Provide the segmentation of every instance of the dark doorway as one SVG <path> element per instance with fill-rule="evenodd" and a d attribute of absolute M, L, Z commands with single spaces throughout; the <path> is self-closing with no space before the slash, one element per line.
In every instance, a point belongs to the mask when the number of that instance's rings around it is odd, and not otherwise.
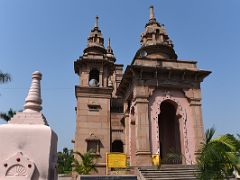
<path fill-rule="evenodd" d="M 176 115 L 176 110 L 177 106 L 174 102 L 166 100 L 161 103 L 160 108 L 160 114 L 158 115 L 159 135 L 160 151 L 160 155 L 162 162 L 162 163 L 169 164 L 180 164 L 181 162 L 181 154 L 180 141 L 179 124 L 178 119 Z"/>
<path fill-rule="evenodd" d="M 115 140 L 112 144 L 112 152 L 123 152 L 123 144 L 121 140 Z"/>

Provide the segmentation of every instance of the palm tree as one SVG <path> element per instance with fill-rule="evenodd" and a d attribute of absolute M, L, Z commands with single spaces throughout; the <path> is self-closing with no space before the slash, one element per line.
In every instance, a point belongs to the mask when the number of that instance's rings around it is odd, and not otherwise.
<path fill-rule="evenodd" d="M 80 163 L 77 159 L 74 159 L 73 164 L 73 171 L 77 172 L 78 174 L 82 174 L 87 175 L 91 173 L 93 171 L 98 172 L 96 168 L 96 160 L 97 158 L 95 154 L 91 152 L 87 152 L 84 154 L 83 154 L 79 152 L 74 152 L 74 154 L 75 154 L 81 158 L 81 159 Z"/>
<path fill-rule="evenodd" d="M 10 74 L 6 73 L 3 73 L 0 69 L 0 83 L 5 83 L 9 81 L 11 81 L 11 79 Z"/>
<path fill-rule="evenodd" d="M 8 122 L 16 113 L 16 111 L 13 111 L 10 107 L 10 110 L 6 113 L 0 112 L 0 119 L 2 119 Z"/>
<path fill-rule="evenodd" d="M 239 168 L 240 163 L 239 154 L 238 152 L 239 142 L 233 135 L 228 135 L 230 134 L 223 135 L 216 138 L 212 138 L 215 133 L 215 128 L 211 128 L 206 131 L 205 137 L 205 141 L 202 145 L 202 147 L 200 155 L 198 158 L 198 166 L 200 171 L 199 178 L 199 179 L 204 180 L 208 179 L 209 180 L 219 180 L 229 178 L 227 177 L 232 176 L 234 169 L 240 172 L 240 166 Z"/>

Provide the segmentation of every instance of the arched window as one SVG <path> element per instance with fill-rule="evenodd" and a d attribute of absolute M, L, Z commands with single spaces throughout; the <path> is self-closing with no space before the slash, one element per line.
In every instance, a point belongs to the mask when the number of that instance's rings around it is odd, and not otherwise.
<path fill-rule="evenodd" d="M 120 140 L 115 140 L 114 142 L 113 140 L 112 147 L 112 152 L 123 152 L 123 142 Z"/>
<path fill-rule="evenodd" d="M 99 71 L 96 69 L 92 69 L 89 74 L 89 86 L 94 87 L 98 87 L 99 85 Z"/>
<path fill-rule="evenodd" d="M 95 34 L 94 37 L 94 42 L 97 42 L 97 34 Z"/>

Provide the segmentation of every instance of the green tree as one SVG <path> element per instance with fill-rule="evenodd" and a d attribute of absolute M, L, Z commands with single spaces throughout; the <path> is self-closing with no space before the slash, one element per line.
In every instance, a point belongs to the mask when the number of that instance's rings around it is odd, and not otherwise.
<path fill-rule="evenodd" d="M 240 134 L 237 134 L 238 147 L 238 151 L 240 154 Z"/>
<path fill-rule="evenodd" d="M 74 157 L 73 156 L 73 151 L 68 149 L 68 148 L 64 147 L 66 148 L 63 148 L 63 152 L 58 152 L 58 160 L 57 162 L 58 166 L 57 170 L 58 168 L 58 173 L 61 174 L 67 174 L 71 172 L 72 170 L 72 165 Z"/>
<path fill-rule="evenodd" d="M 232 135 L 227 134 L 225 135 L 220 136 L 216 138 L 212 138 L 215 133 L 215 128 L 211 128 L 206 131 L 205 136 L 205 141 L 202 145 L 202 147 L 200 155 L 198 158 L 198 166 L 200 171 L 199 178 L 199 179 L 204 180 L 220 180 L 225 179 L 232 175 L 234 170 L 240 171 L 240 167 L 239 150 L 239 141 Z"/>
<path fill-rule="evenodd" d="M 91 173 L 93 171 L 97 172 L 96 165 L 96 161 L 97 157 L 94 153 L 90 152 L 86 152 L 85 154 L 81 154 L 80 152 L 74 152 L 74 154 L 76 154 L 79 158 L 80 156 L 80 162 L 79 160 L 74 158 L 73 165 L 73 171 L 77 172 L 78 174 L 87 175 Z"/>
<path fill-rule="evenodd" d="M 14 111 L 10 108 L 11 109 L 7 112 L 6 113 L 0 112 L 0 119 L 2 119 L 8 122 L 16 113 L 16 111 Z"/>
<path fill-rule="evenodd" d="M 0 69 L 0 83 L 5 83 L 10 81 L 11 79 L 11 78 L 10 74 L 6 73 L 3 73 Z"/>

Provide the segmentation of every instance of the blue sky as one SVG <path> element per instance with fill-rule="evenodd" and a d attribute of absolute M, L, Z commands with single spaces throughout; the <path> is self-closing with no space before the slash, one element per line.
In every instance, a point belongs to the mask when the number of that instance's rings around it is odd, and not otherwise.
<path fill-rule="evenodd" d="M 100 17 L 99 25 L 105 39 L 105 47 L 108 38 L 111 37 L 111 44 L 117 59 L 117 63 L 130 64 L 136 51 L 140 46 L 140 36 L 149 17 L 149 6 L 154 5 L 156 18 L 161 23 L 165 24 L 168 33 L 175 45 L 175 50 L 179 58 L 183 60 L 197 60 L 199 68 L 214 71 L 202 84 L 204 128 L 215 126 L 218 134 L 229 133 L 240 133 L 240 108 L 239 104 L 240 100 L 240 73 L 239 69 L 240 65 L 239 55 L 240 47 L 240 25 L 239 21 L 240 13 L 240 0 L 204 0 L 200 1 L 184 0 L 141 0 L 123 0 L 119 1 L 107 0 L 73 0 L 69 1 L 63 0 L 43 0 L 39 1 L 25 0 L 0 0 L 0 70 L 10 73 L 12 77 L 12 82 L 0 85 L 0 111 L 4 112 L 12 108 L 16 110 L 23 109 L 24 100 L 31 82 L 31 73 L 37 69 L 43 73 L 42 88 L 43 112 L 50 125 L 57 133 L 59 137 L 59 149 L 66 147 L 72 147 L 71 141 L 75 131 L 75 108 L 76 103 L 74 88 L 79 82 L 78 76 L 74 73 L 73 62 L 81 55 L 86 45 L 88 35 L 94 24 L 96 14 Z M 5 123 L 1 119 L 0 123 Z"/>

